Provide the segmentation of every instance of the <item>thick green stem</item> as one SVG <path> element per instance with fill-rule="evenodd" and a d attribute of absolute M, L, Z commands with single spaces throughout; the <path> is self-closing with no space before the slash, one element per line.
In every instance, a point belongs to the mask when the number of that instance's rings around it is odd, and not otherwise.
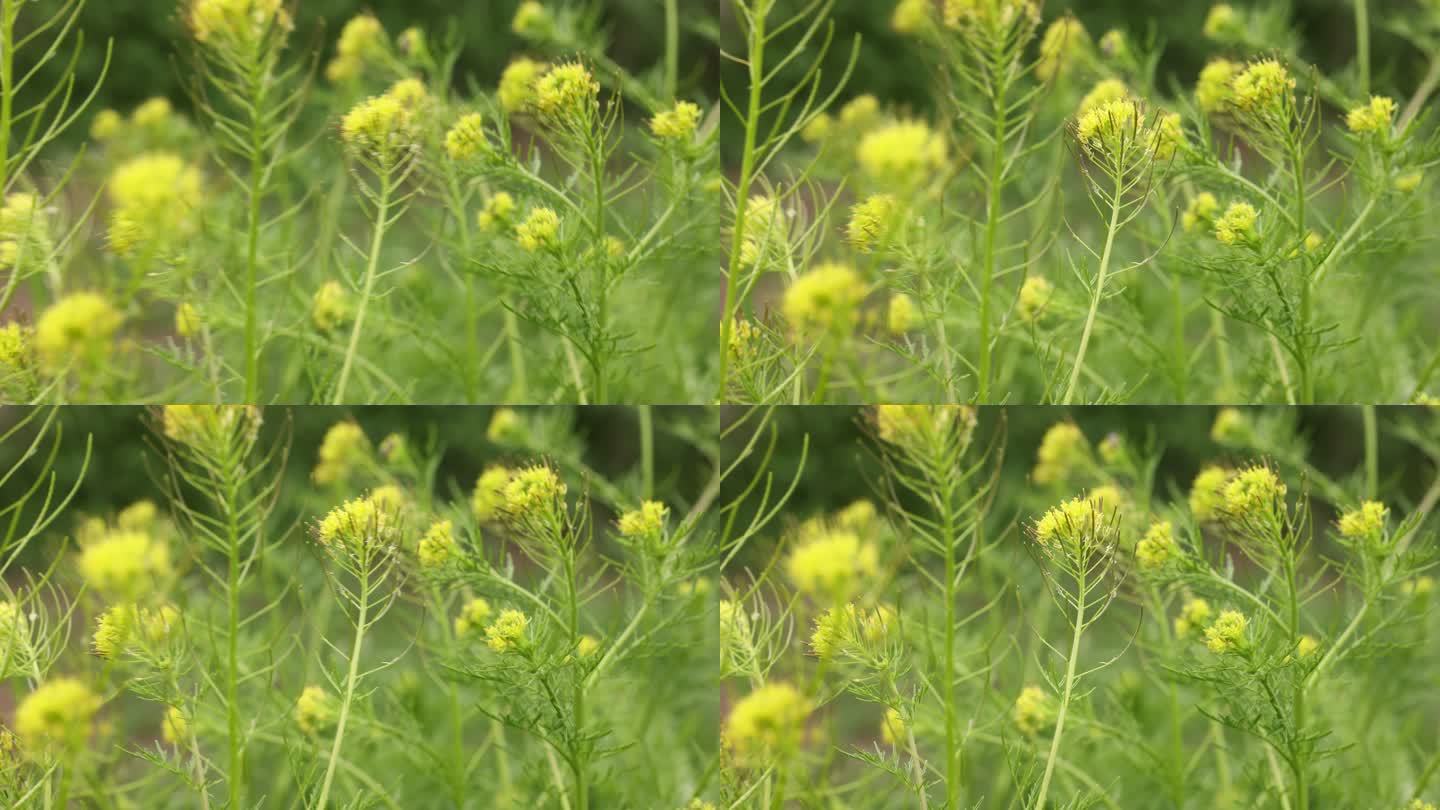
<path fill-rule="evenodd" d="M 942 697 L 945 715 L 946 745 L 946 808 L 959 808 L 960 776 L 960 763 L 957 748 L 957 713 L 954 699 L 956 616 L 956 573 L 957 563 L 953 536 L 956 528 L 950 500 L 947 496 L 941 502 L 942 540 L 945 544 L 944 563 L 946 580 L 943 588 L 945 600 L 944 613 L 944 660 L 942 664 Z M 946 469 L 942 460 L 938 469 Z"/>
<path fill-rule="evenodd" d="M 1070 404 L 1076 391 L 1094 324 L 1103 295 L 1113 249 L 1114 241 L 1119 229 L 1123 194 L 1123 177 L 1117 177 L 1115 191 L 1112 200 L 1112 210 L 1105 243 L 1087 317 L 1072 372 L 1062 404 Z"/>
<path fill-rule="evenodd" d="M 1375 500 L 1378 496 L 1378 432 L 1375 405 L 1367 405 L 1362 407 L 1362 415 L 1365 447 L 1366 497 L 1370 500 Z"/>
<path fill-rule="evenodd" d="M 638 405 L 638 413 L 641 455 L 642 487 L 642 497 L 648 499 L 653 497 L 654 481 L 654 449 L 653 416 L 651 406 L 647 405 Z"/>
<path fill-rule="evenodd" d="M 247 247 L 245 277 L 245 323 L 244 340 L 245 362 L 245 402 L 259 402 L 259 363 L 257 295 L 258 279 L 258 253 L 264 167 L 261 119 L 264 114 L 265 92 L 264 79 L 257 79 L 252 86 L 250 134 L 251 162 L 248 191 L 249 201 L 247 224 Z"/>
<path fill-rule="evenodd" d="M 229 793 L 228 808 L 240 808 L 243 795 L 243 750 L 240 728 L 240 709 L 238 695 L 239 672 L 238 639 L 240 628 L 239 604 L 241 564 L 239 542 L 239 530 L 234 507 L 239 495 L 232 486 L 230 494 L 231 499 L 226 507 L 229 537 L 227 587 L 227 657 L 226 688 L 229 767 L 227 778 Z"/>
<path fill-rule="evenodd" d="M 393 167 L 387 166 L 380 174 L 381 185 L 378 199 L 377 216 L 359 303 L 346 352 L 331 405 L 343 404 L 349 377 L 357 351 L 369 303 L 372 296 L 383 242 L 388 226 Z"/>
<path fill-rule="evenodd" d="M 736 183 L 735 204 L 736 208 L 721 321 L 719 353 L 719 372 L 717 401 L 724 399 L 727 388 L 729 352 L 734 318 L 739 308 L 737 297 L 749 193 L 754 177 L 756 157 L 756 143 L 762 104 L 765 33 L 765 17 L 763 13 L 754 16 L 749 38 L 748 59 L 750 85 L 740 172 Z"/>
<path fill-rule="evenodd" d="M 1057 714 L 1055 727 L 1040 788 L 1033 806 L 1033 810 L 1043 810 L 1053 775 L 1076 676 L 1076 666 L 1079 654 L 1081 638 L 1084 630 L 1086 589 L 1083 571 L 1077 581 L 1076 600 L 1077 608 L 1061 701 Z"/>
<path fill-rule="evenodd" d="M 679 27 L 678 0 L 664 0 L 665 32 L 665 58 L 664 91 L 665 98 L 671 101 L 675 100 L 678 86 L 678 57 Z"/>
<path fill-rule="evenodd" d="M 11 130 L 13 121 L 14 69 L 14 26 L 15 18 L 18 14 L 18 8 L 12 4 L 15 0 L 0 0 L 3 4 L 0 8 L 0 198 L 8 191 L 9 175 L 9 151 Z"/>
<path fill-rule="evenodd" d="M 359 678 L 359 665 L 368 616 L 370 586 L 368 571 L 363 569 L 358 584 L 358 607 L 355 638 L 350 656 L 347 676 L 330 755 L 319 798 L 315 806 L 319 810 L 325 810 L 340 756 L 344 735 L 356 686 Z"/>
<path fill-rule="evenodd" d="M 1368 0 L 1355 0 L 1355 21 L 1357 45 L 1357 59 L 1360 81 L 1360 90 L 1362 95 L 1369 95 L 1371 86 L 1370 71 L 1370 36 L 1368 14 Z"/>
<path fill-rule="evenodd" d="M 994 104 L 995 122 L 988 178 L 986 212 L 987 216 L 980 294 L 979 327 L 979 357 L 977 391 L 977 401 L 981 404 L 989 404 L 993 360 L 992 355 L 991 316 L 996 257 L 996 246 L 1001 216 L 1002 194 L 1002 175 L 1005 161 L 1006 119 L 1006 92 L 1008 85 L 1002 82 L 998 88 Z"/>

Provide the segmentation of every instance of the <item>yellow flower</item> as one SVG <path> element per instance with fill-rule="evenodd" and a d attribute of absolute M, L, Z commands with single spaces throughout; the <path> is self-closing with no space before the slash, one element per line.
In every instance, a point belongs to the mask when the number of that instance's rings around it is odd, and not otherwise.
<path fill-rule="evenodd" d="M 560 222 L 558 215 L 554 210 L 547 207 L 536 207 L 531 210 L 526 220 L 516 226 L 517 242 L 525 252 L 534 252 L 544 249 L 554 249 L 558 244 L 558 237 Z"/>
<path fill-rule="evenodd" d="M 1218 411 L 1211 430 L 1211 437 L 1214 441 L 1224 444 L 1243 444 L 1251 433 L 1249 423 L 1245 416 L 1238 408 L 1226 407 Z"/>
<path fill-rule="evenodd" d="M 1230 471 L 1214 465 L 1202 468 L 1194 480 L 1188 500 L 1191 511 L 1196 520 L 1203 522 L 1215 518 L 1224 501 L 1224 492 L 1231 476 Z"/>
<path fill-rule="evenodd" d="M 531 514 L 548 514 L 562 509 L 567 487 L 550 467 L 543 465 L 533 465 L 514 474 L 504 488 L 504 511 L 513 517 L 521 517 Z"/>
<path fill-rule="evenodd" d="M 1031 685 L 1025 687 L 1017 697 L 1012 710 L 1012 714 L 1016 727 L 1024 734 L 1035 735 L 1050 727 L 1055 722 L 1056 706 L 1053 696 L 1042 687 Z"/>
<path fill-rule="evenodd" d="M 504 504 L 504 492 L 512 476 L 511 471 L 503 466 L 486 467 L 477 480 L 471 500 L 472 512 L 478 521 L 485 522 L 494 518 Z"/>
<path fill-rule="evenodd" d="M 874 124 L 878 119 L 880 111 L 880 105 L 878 99 L 870 94 L 863 94 L 848 101 L 841 109 L 839 113 L 839 122 L 845 128 L 856 131 L 862 130 Z"/>
<path fill-rule="evenodd" d="M 529 107 L 535 95 L 535 85 L 540 76 L 549 68 L 547 64 L 524 58 L 520 58 L 511 62 L 502 73 L 498 89 L 498 95 L 503 109 L 509 113 L 516 113 Z"/>
<path fill-rule="evenodd" d="M 1075 497 L 1047 510 L 1033 525 L 1033 533 L 1036 540 L 1041 546 L 1053 549 L 1059 547 L 1070 549 L 1082 547 L 1096 540 L 1101 528 L 1107 525 L 1108 513 L 1115 504 L 1105 502 L 1114 498 L 1114 494 L 1101 492 L 1101 497 Z"/>
<path fill-rule="evenodd" d="M 60 299 L 42 314 L 35 328 L 34 346 L 42 366 L 53 371 L 61 370 L 72 360 L 79 358 L 95 364 L 107 358 L 112 349 L 111 340 L 123 321 L 123 316 L 99 293 L 81 292 L 68 295 Z"/>
<path fill-rule="evenodd" d="M 650 128 L 653 134 L 660 139 L 681 141 L 690 139 L 696 131 L 701 114 L 700 106 L 687 101 L 679 101 L 672 108 L 657 114 L 650 120 Z"/>
<path fill-rule="evenodd" d="M 187 338 L 195 335 L 200 330 L 201 322 L 199 310 L 191 303 L 187 301 L 183 301 L 176 307 L 174 323 L 176 333 L 181 337 Z"/>
<path fill-rule="evenodd" d="M 0 678 L 8 678 L 12 674 L 22 673 L 31 662 L 32 646 L 30 636 L 30 621 L 19 605 L 15 601 L 0 601 Z"/>
<path fill-rule="evenodd" d="M 324 283 L 315 292 L 311 307 L 311 319 L 316 328 L 322 331 L 331 331 L 348 322 L 351 316 L 350 297 L 346 289 L 340 282 L 331 280 Z"/>
<path fill-rule="evenodd" d="M 318 453 L 319 460 L 312 474 L 313 479 L 317 484 L 326 485 L 347 479 L 353 470 L 369 457 L 370 444 L 362 428 L 354 421 L 344 420 L 333 424 L 323 437 Z"/>
<path fill-rule="evenodd" d="M 486 151 L 489 146 L 484 129 L 484 119 L 480 113 L 471 113 L 461 117 L 446 134 L 445 143 L 447 153 L 452 160 L 461 161 L 468 160 Z"/>
<path fill-rule="evenodd" d="M 1109 149 L 1113 150 L 1123 141 L 1149 141 L 1148 137 L 1141 131 L 1141 125 L 1137 120 L 1140 115 L 1138 103 L 1130 99 L 1104 102 L 1080 116 L 1076 128 L 1077 139 L 1084 146 L 1093 150 Z"/>
<path fill-rule="evenodd" d="M 144 532 L 117 530 L 88 545 L 81 551 L 78 564 L 81 575 L 89 586 L 108 596 L 132 599 L 154 590 L 159 582 L 169 576 L 171 570 L 169 553 L 167 546 Z"/>
<path fill-rule="evenodd" d="M 1053 295 L 1053 285 L 1043 277 L 1037 276 L 1028 276 L 1022 284 L 1019 291 L 1017 303 L 1017 314 L 1020 319 L 1028 323 L 1034 323 L 1039 319 L 1048 305 Z"/>
<path fill-rule="evenodd" d="M 507 192 L 499 191 L 488 198 L 483 208 L 477 217 L 477 223 L 481 230 L 491 231 L 497 227 L 508 226 L 516 209 L 516 204 L 512 196 Z"/>
<path fill-rule="evenodd" d="M 1295 81 L 1284 67 L 1274 60 L 1262 60 L 1251 64 L 1233 80 L 1231 88 L 1237 105 L 1247 111 L 1273 111 L 1283 108 L 1296 85 Z"/>
<path fill-rule="evenodd" d="M 1353 132 L 1364 135 L 1388 133 L 1392 127 L 1397 109 L 1397 103 L 1390 97 L 1372 96 L 1367 104 L 1359 106 L 1348 112 L 1346 120 L 1348 128 Z"/>
<path fill-rule="evenodd" d="M 825 333 L 840 335 L 847 333 L 854 327 L 858 309 L 867 294 L 866 285 L 852 266 L 836 263 L 823 263 L 798 278 L 786 289 L 782 303 L 782 312 L 797 334 L 806 335 Z"/>
<path fill-rule="evenodd" d="M 1212 228 L 1215 215 L 1219 210 L 1219 203 L 1216 197 L 1209 192 L 1201 192 L 1191 199 L 1182 217 L 1182 226 L 1186 232 L 1192 232 L 1201 227 Z"/>
<path fill-rule="evenodd" d="M 642 503 L 639 509 L 627 511 L 621 515 L 618 521 L 618 528 L 621 535 L 630 538 L 657 537 L 663 533 L 669 510 L 665 504 L 657 501 L 647 500 Z"/>
<path fill-rule="evenodd" d="M 37 687 L 21 701 L 15 712 L 15 731 L 28 748 L 39 751 L 54 747 L 75 748 L 83 744 L 90 733 L 91 721 L 103 702 L 90 688 L 77 678 L 62 677 L 48 680 Z"/>
<path fill-rule="evenodd" d="M 1207 63 L 1200 73 L 1195 90 L 1196 101 L 1202 111 L 1208 113 L 1220 112 L 1233 97 L 1232 84 L 1242 68 L 1240 64 L 1224 59 L 1216 59 Z"/>
<path fill-rule="evenodd" d="M 890 21 L 892 29 L 898 33 L 908 35 L 917 33 L 928 27 L 931 22 L 932 4 L 931 0 L 899 0 L 894 9 Z"/>
<path fill-rule="evenodd" d="M 166 152 L 157 152 L 142 155 L 120 165 L 110 176 L 107 183 L 107 191 L 113 206 L 135 221 L 145 225 L 178 224 L 200 205 L 202 197 L 203 178 L 199 170 L 188 164 L 178 155 Z"/>
<path fill-rule="evenodd" d="M 1256 237 L 1256 226 L 1258 219 L 1258 212 L 1252 205 L 1242 202 L 1237 202 L 1229 205 L 1222 216 L 1215 222 L 1215 234 L 1218 241 L 1226 245 L 1234 245 L 1252 242 Z"/>
<path fill-rule="evenodd" d="M 1050 80 L 1078 62 L 1089 52 L 1090 38 L 1084 26 L 1075 18 L 1067 15 L 1052 22 L 1043 35 L 1040 45 L 1040 54 L 1035 69 L 1037 77 L 1044 81 Z"/>
<path fill-rule="evenodd" d="M 736 702 L 725 722 L 722 741 L 740 763 L 758 762 L 766 758 L 781 756 L 797 748 L 803 738 L 806 719 L 812 709 L 812 702 L 792 685 L 782 682 L 773 682 L 758 688 Z"/>
<path fill-rule="evenodd" d="M 876 405 L 873 417 L 877 435 L 883 441 L 902 447 L 919 447 L 928 452 L 933 443 L 950 441 L 953 436 L 958 436 L 962 443 L 968 444 L 977 422 L 975 409 L 969 406 L 912 404 L 908 405 Z"/>
<path fill-rule="evenodd" d="M 1228 609 L 1221 612 L 1215 620 L 1205 631 L 1206 646 L 1212 653 L 1221 654 L 1245 647 L 1245 635 L 1248 623 L 1244 614 L 1236 610 Z"/>
<path fill-rule="evenodd" d="M 179 706 L 169 706 L 162 718 L 162 738 L 168 743 L 179 746 L 189 740 L 190 734 L 189 720 Z"/>
<path fill-rule="evenodd" d="M 394 531 L 395 509 L 372 493 L 368 496 L 349 500 L 329 511 L 316 527 L 316 537 L 323 547 L 332 551 L 353 550 L 363 545 L 382 544 L 389 542 Z"/>
<path fill-rule="evenodd" d="M 1125 32 L 1119 29 L 1110 29 L 1103 35 L 1099 41 L 1100 50 L 1108 57 L 1118 59 L 1128 57 L 1130 53 L 1129 43 Z"/>
<path fill-rule="evenodd" d="M 1178 113 L 1165 113 L 1160 115 L 1147 134 L 1156 159 L 1162 161 L 1168 160 L 1187 143 L 1182 124 L 1182 119 Z"/>
<path fill-rule="evenodd" d="M 1434 588 L 1434 578 L 1428 575 L 1424 575 L 1402 583 L 1401 589 L 1404 594 L 1408 596 L 1424 596 L 1432 592 Z"/>
<path fill-rule="evenodd" d="M 96 627 L 91 643 L 95 654 L 103 658 L 112 660 L 118 657 L 125 648 L 136 619 L 136 609 L 131 603 L 122 603 L 111 606 L 96 619 Z"/>
<path fill-rule="evenodd" d="M 600 649 L 600 641 L 593 636 L 588 634 L 582 634 L 578 640 L 576 647 L 576 655 L 580 658 L 588 658 Z"/>
<path fill-rule="evenodd" d="M 1204 630 L 1209 624 L 1212 614 L 1211 607 L 1206 600 L 1199 598 L 1189 598 L 1182 607 L 1181 613 L 1174 621 L 1174 628 L 1176 636 L 1182 639 L 1188 637 L 1192 630 Z"/>
<path fill-rule="evenodd" d="M 893 226 L 898 205 L 896 198 L 889 194 L 877 194 L 869 197 L 852 208 L 847 228 L 848 242 L 862 253 L 869 253 L 878 245 L 883 245 Z"/>
<path fill-rule="evenodd" d="M 572 62 L 559 65 L 550 69 L 535 82 L 533 107 L 543 116 L 555 122 L 581 119 L 598 105 L 599 85 L 587 67 L 579 63 Z"/>
<path fill-rule="evenodd" d="M 388 94 L 370 98 L 359 103 L 342 118 L 340 131 L 342 139 L 347 146 L 358 152 L 385 160 L 393 159 L 404 148 L 410 145 L 414 138 L 414 126 L 413 109 L 396 95 Z"/>
<path fill-rule="evenodd" d="M 1298 639 L 1296 646 L 1296 657 L 1303 659 L 1308 658 L 1316 652 L 1320 646 L 1318 641 L 1313 635 L 1305 634 Z"/>
<path fill-rule="evenodd" d="M 1273 509 L 1277 503 L 1283 501 L 1287 488 L 1267 466 L 1253 466 L 1239 472 L 1226 486 L 1224 492 L 1224 503 L 1226 512 L 1238 516 L 1253 515 L 1260 511 Z"/>
<path fill-rule="evenodd" d="M 889 746 L 898 747 L 905 745 L 908 738 L 908 726 L 902 714 L 892 707 L 887 709 L 882 720 L 881 729 L 882 738 Z"/>
<path fill-rule="evenodd" d="M 862 137 L 857 148 L 857 162 L 873 179 L 899 186 L 912 185 L 926 178 L 930 172 L 944 166 L 947 158 L 946 144 L 942 136 L 920 121 L 902 120 L 869 132 Z"/>
<path fill-rule="evenodd" d="M 1374 501 L 1366 501 L 1361 504 L 1359 508 L 1345 512 L 1337 522 L 1341 536 L 1354 540 L 1370 540 L 1379 539 L 1384 533 L 1389 511 L 1384 504 Z"/>
<path fill-rule="evenodd" d="M 456 553 L 456 543 L 453 532 L 453 522 L 449 520 L 439 520 L 432 524 L 420 541 L 417 550 L 417 555 L 420 565 L 425 568 L 439 568 L 449 562 Z"/>
<path fill-rule="evenodd" d="M 142 128 L 155 129 L 163 127 L 169 123 L 173 112 L 173 106 L 167 98 L 159 97 L 153 97 L 140 104 L 132 113 L 131 119 L 134 124 Z"/>
<path fill-rule="evenodd" d="M 846 530 L 825 531 L 801 543 L 791 552 L 786 561 L 786 573 L 801 593 L 817 597 L 826 597 L 838 602 L 850 597 L 859 587 L 862 579 L 879 573 L 879 551 L 873 543 L 863 542 L 855 532 Z"/>
<path fill-rule="evenodd" d="M 486 437 L 490 442 L 498 444 L 515 444 L 525 437 L 525 424 L 519 415 L 514 409 L 501 407 L 495 410 L 492 414 L 486 433 Z"/>
<path fill-rule="evenodd" d="M 1082 117 L 1089 112 L 1103 106 L 1108 103 L 1127 99 L 1130 95 L 1128 88 L 1121 80 L 1111 78 L 1100 81 L 1083 97 L 1077 109 L 1077 117 Z"/>
<path fill-rule="evenodd" d="M 162 426 L 164 435 L 170 439 L 198 450 L 212 453 L 225 450 L 236 436 L 248 441 L 253 441 L 263 421 L 260 409 L 255 406 L 211 405 L 166 405 L 162 411 Z"/>
<path fill-rule="evenodd" d="M 257 40 L 271 30 L 287 31 L 292 25 L 288 12 L 283 8 L 282 0 L 192 0 L 187 19 L 191 30 L 197 41 L 204 43 L 219 39 L 232 41 L 239 44 L 247 44 Z"/>
<path fill-rule="evenodd" d="M 525 635 L 529 620 L 524 613 L 515 609 L 506 609 L 501 612 L 495 621 L 486 628 L 486 644 L 495 653 L 504 653 L 515 649 L 525 643 Z"/>
<path fill-rule="evenodd" d="M 306 734 L 316 734 L 326 731 L 336 723 L 338 710 L 334 696 L 321 686 L 312 685 L 305 688 L 297 700 L 294 711 L 294 717 L 297 727 Z"/>
<path fill-rule="evenodd" d="M 1037 451 L 1037 462 L 1031 476 L 1037 484 L 1050 484 L 1064 481 L 1076 467 L 1085 463 L 1090 457 L 1089 445 L 1081 429 L 1072 422 L 1064 421 L 1052 425 L 1046 432 Z"/>
<path fill-rule="evenodd" d="M 1168 521 L 1160 521 L 1153 524 L 1136 546 L 1136 557 L 1142 569 L 1160 569 L 1178 553 L 1178 547 L 1173 535 L 1173 525 Z"/>
<path fill-rule="evenodd" d="M 1403 174 L 1395 178 L 1393 185 L 1396 190 L 1402 193 L 1409 193 L 1415 191 L 1420 185 L 1423 180 L 1424 176 L 1423 172 L 1417 171 L 1412 171 Z"/>
<path fill-rule="evenodd" d="M 1239 15 L 1231 5 L 1222 3 L 1212 6 L 1208 13 L 1203 26 L 1204 35 L 1212 39 L 1225 39 L 1228 35 L 1242 32 L 1240 26 Z"/>
<path fill-rule="evenodd" d="M 91 137 L 98 141 L 110 140 L 119 134 L 124 125 L 123 117 L 116 111 L 112 109 L 106 109 L 100 111 L 93 120 L 90 131 Z"/>
<path fill-rule="evenodd" d="M 887 314 L 887 327 L 891 333 L 898 335 L 904 334 L 914 328 L 916 320 L 916 308 L 913 301 L 907 294 L 893 294 L 890 299 Z"/>
<path fill-rule="evenodd" d="M 543 4 L 534 0 L 524 0 L 517 9 L 511 24 L 511 30 L 518 35 L 533 39 L 545 39 L 553 33 L 555 22 L 551 13 Z"/>
<path fill-rule="evenodd" d="M 812 117 L 802 129 L 800 134 L 803 141 L 807 143 L 816 143 L 824 140 L 833 132 L 834 120 L 828 113 L 819 113 Z"/>
<path fill-rule="evenodd" d="M 459 615 L 454 619 L 453 628 L 456 636 L 462 638 L 468 636 L 472 630 L 483 628 L 492 614 L 492 609 L 488 601 L 483 598 L 477 597 L 470 599 L 463 605 Z"/>

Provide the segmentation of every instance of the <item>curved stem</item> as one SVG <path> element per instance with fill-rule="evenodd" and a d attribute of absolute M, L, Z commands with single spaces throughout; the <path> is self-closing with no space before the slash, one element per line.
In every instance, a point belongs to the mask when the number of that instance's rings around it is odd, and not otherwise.
<path fill-rule="evenodd" d="M 369 302 L 373 292 L 380 254 L 388 224 L 392 178 L 392 169 L 387 165 L 380 175 L 381 184 L 374 232 L 359 304 L 334 395 L 330 404 L 335 405 L 343 403 L 350 372 L 353 365 Z"/>
<path fill-rule="evenodd" d="M 1077 581 L 1076 600 L 1077 610 L 1061 703 L 1058 710 L 1055 727 L 1037 800 L 1033 806 L 1034 810 L 1043 810 L 1053 775 L 1073 688 L 1081 638 L 1084 630 L 1086 589 L 1083 569 Z"/>
<path fill-rule="evenodd" d="M 315 806 L 319 810 L 325 810 L 340 756 L 341 748 L 355 689 L 359 676 L 359 664 L 368 616 L 369 600 L 369 575 L 367 570 L 362 569 L 357 593 L 358 607 L 355 638 L 350 656 L 347 678 L 330 755 L 319 798 Z"/>
<path fill-rule="evenodd" d="M 1100 303 L 1102 299 L 1115 237 L 1119 229 L 1123 190 L 1123 177 L 1117 176 L 1110 221 L 1095 286 L 1075 362 L 1062 404 L 1068 405 L 1072 401 L 1084 363 L 1085 356 Z"/>

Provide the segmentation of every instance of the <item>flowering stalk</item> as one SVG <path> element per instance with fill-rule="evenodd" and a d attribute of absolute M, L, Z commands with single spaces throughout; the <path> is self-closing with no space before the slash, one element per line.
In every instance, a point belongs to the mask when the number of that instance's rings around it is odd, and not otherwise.
<path fill-rule="evenodd" d="M 349 665 L 337 722 L 328 762 L 316 807 L 323 808 L 328 806 L 327 802 L 340 756 L 343 740 L 356 686 L 359 679 L 359 664 L 370 607 L 369 570 L 362 567 L 359 573 L 357 600 L 356 629 L 349 659 Z"/>
<path fill-rule="evenodd" d="M 1124 180 L 1122 176 L 1117 176 L 1114 195 L 1111 200 L 1111 216 L 1087 315 L 1069 382 L 1061 404 L 1068 405 L 1072 402 L 1084 364 L 1086 352 L 1107 280 L 1115 237 L 1119 230 Z"/>
<path fill-rule="evenodd" d="M 343 404 L 347 384 L 358 349 L 359 342 L 369 304 L 374 292 L 374 286 L 378 271 L 378 265 L 385 235 L 390 221 L 390 209 L 393 179 L 387 167 L 379 176 L 380 186 L 376 200 L 377 212 L 357 309 L 335 390 L 331 400 L 332 405 Z"/>

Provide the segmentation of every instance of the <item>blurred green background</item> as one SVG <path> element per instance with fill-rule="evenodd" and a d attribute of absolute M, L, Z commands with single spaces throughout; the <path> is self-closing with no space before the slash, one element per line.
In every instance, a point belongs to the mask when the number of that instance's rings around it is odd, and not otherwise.
<path fill-rule="evenodd" d="M 110 69 L 97 100 L 97 106 L 126 110 L 152 96 L 167 96 L 179 107 L 187 107 L 183 79 L 188 73 L 187 37 L 180 11 L 185 0 L 86 0 L 76 28 L 87 38 L 77 63 L 78 86 L 88 90 L 101 75 L 108 41 L 114 41 Z M 366 10 L 376 15 L 393 38 L 409 26 L 421 26 L 432 41 L 441 42 L 454 29 L 464 48 L 455 76 L 462 84 L 472 77 L 483 84 L 493 84 L 504 65 L 524 48 L 510 28 L 518 0 L 286 0 L 297 20 L 291 46 L 308 49 L 321 48 L 327 60 L 333 53 L 335 40 L 346 20 Z M 630 70 L 644 71 L 661 62 L 663 51 L 663 17 L 658 0 L 599 0 L 602 30 L 606 32 L 611 59 Z M 681 0 L 681 79 L 711 87 L 718 55 L 713 43 L 714 7 L 709 0 Z M 22 23 L 36 24 L 54 11 L 61 0 L 38 0 L 22 16 Z M 57 58 L 32 85 L 37 88 L 52 88 L 67 60 Z M 591 8 L 592 0 L 545 0 L 553 8 Z M 72 129 L 71 137 L 84 134 L 84 126 Z"/>

